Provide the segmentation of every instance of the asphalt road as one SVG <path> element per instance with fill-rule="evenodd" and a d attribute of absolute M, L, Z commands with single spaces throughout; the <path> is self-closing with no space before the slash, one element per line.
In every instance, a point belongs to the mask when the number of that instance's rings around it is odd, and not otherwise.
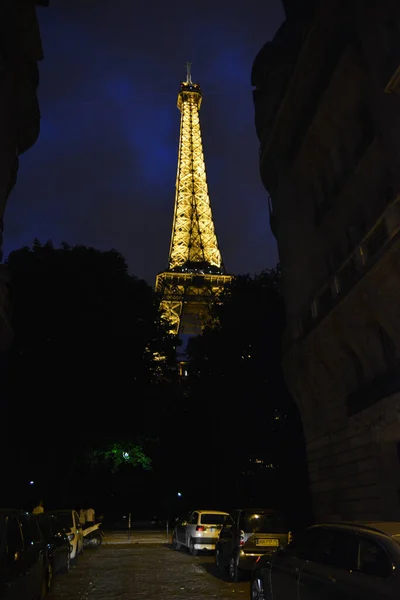
<path fill-rule="evenodd" d="M 214 566 L 214 555 L 200 553 L 198 557 L 192 557 L 184 550 L 174 551 L 166 544 L 163 534 L 143 533 L 133 534 L 128 544 L 125 536 L 106 536 L 104 545 L 98 549 L 86 549 L 68 574 L 57 575 L 54 579 L 52 591 L 47 597 L 48 600 L 210 600 L 225 600 L 239 597 L 245 600 L 249 600 L 249 582 L 231 583 L 225 575 L 218 572 Z"/>

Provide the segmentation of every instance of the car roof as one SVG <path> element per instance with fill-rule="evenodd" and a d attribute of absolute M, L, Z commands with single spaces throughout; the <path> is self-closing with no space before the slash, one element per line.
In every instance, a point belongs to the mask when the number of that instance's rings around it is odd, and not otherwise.
<path fill-rule="evenodd" d="M 251 508 L 240 508 L 232 509 L 232 512 L 241 511 L 239 512 L 260 513 L 281 514 L 279 510 L 268 508 L 261 508 L 259 507 L 255 508 L 249 507 Z"/>
<path fill-rule="evenodd" d="M 312 527 L 325 526 L 331 526 L 349 529 L 356 529 L 378 533 L 384 534 L 390 537 L 395 537 L 400 536 L 400 522 L 396 521 L 346 521 L 340 522 L 331 522 L 321 523 Z"/>
<path fill-rule="evenodd" d="M 4 508 L 0 508 L 0 514 L 8 516 L 12 515 L 27 514 L 31 514 L 27 511 L 22 509 Z"/>
<path fill-rule="evenodd" d="M 229 515 L 229 513 L 223 511 L 213 510 L 195 510 L 192 512 L 197 512 L 203 514 L 214 514 Z"/>

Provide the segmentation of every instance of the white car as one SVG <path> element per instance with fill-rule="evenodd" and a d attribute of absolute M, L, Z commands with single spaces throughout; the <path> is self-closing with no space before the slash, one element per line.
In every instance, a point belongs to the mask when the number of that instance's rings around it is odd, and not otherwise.
<path fill-rule="evenodd" d="M 57 516 L 61 526 L 65 531 L 69 539 L 71 548 L 70 559 L 73 560 L 77 558 L 77 556 L 81 554 L 83 550 L 83 530 L 78 513 L 72 509 L 70 510 L 60 510 L 50 512 Z"/>
<path fill-rule="evenodd" d="M 178 521 L 173 531 L 172 540 L 172 548 L 177 550 L 182 546 L 188 547 L 191 556 L 196 556 L 199 550 L 205 550 L 214 551 L 223 525 L 229 514 L 225 512 L 210 510 L 197 510 L 192 512 L 187 520 Z"/>

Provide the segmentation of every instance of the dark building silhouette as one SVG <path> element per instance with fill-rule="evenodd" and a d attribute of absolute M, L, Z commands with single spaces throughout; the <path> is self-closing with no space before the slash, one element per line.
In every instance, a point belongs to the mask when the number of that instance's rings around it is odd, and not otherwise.
<path fill-rule="evenodd" d="M 342 0 L 306 1 L 284 0 L 286 19 L 271 42 L 266 44 L 255 59 L 252 72 L 256 128 L 260 143 L 260 174 L 270 197 L 271 228 L 278 242 L 288 323 L 284 339 L 285 354 L 283 363 L 287 383 L 301 411 L 306 438 L 314 511 L 317 518 L 400 519 L 400 464 L 398 451 L 400 438 L 400 3 L 396 0 Z"/>
<path fill-rule="evenodd" d="M 43 57 L 40 35 L 36 12 L 36 5 L 47 6 L 49 0 L 1 0 L 0 5 L 0 251 L 1 253 L 4 214 L 10 194 L 16 183 L 18 167 L 18 156 L 33 146 L 39 136 L 40 116 L 37 95 L 37 89 L 39 80 L 37 64 Z M 7 273 L 4 265 L 0 265 L 0 353 L 6 351 L 12 339 L 12 332 L 9 320 L 10 311 L 7 292 Z"/>

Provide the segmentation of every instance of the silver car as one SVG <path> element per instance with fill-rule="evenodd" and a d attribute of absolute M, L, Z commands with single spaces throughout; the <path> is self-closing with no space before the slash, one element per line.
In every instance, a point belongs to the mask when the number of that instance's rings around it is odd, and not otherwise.
<path fill-rule="evenodd" d="M 177 550 L 182 546 L 187 547 L 192 556 L 196 556 L 199 550 L 215 550 L 215 545 L 218 540 L 222 527 L 229 514 L 225 512 L 210 510 L 196 510 L 191 513 L 187 519 L 178 521 L 174 529 L 172 537 L 172 548 Z"/>
<path fill-rule="evenodd" d="M 310 527 L 300 536 L 292 541 L 286 548 L 279 551 L 272 557 L 265 557 L 259 560 L 252 575 L 250 600 L 357 600 L 400 600 L 400 522 L 345 522 L 320 524 Z"/>

